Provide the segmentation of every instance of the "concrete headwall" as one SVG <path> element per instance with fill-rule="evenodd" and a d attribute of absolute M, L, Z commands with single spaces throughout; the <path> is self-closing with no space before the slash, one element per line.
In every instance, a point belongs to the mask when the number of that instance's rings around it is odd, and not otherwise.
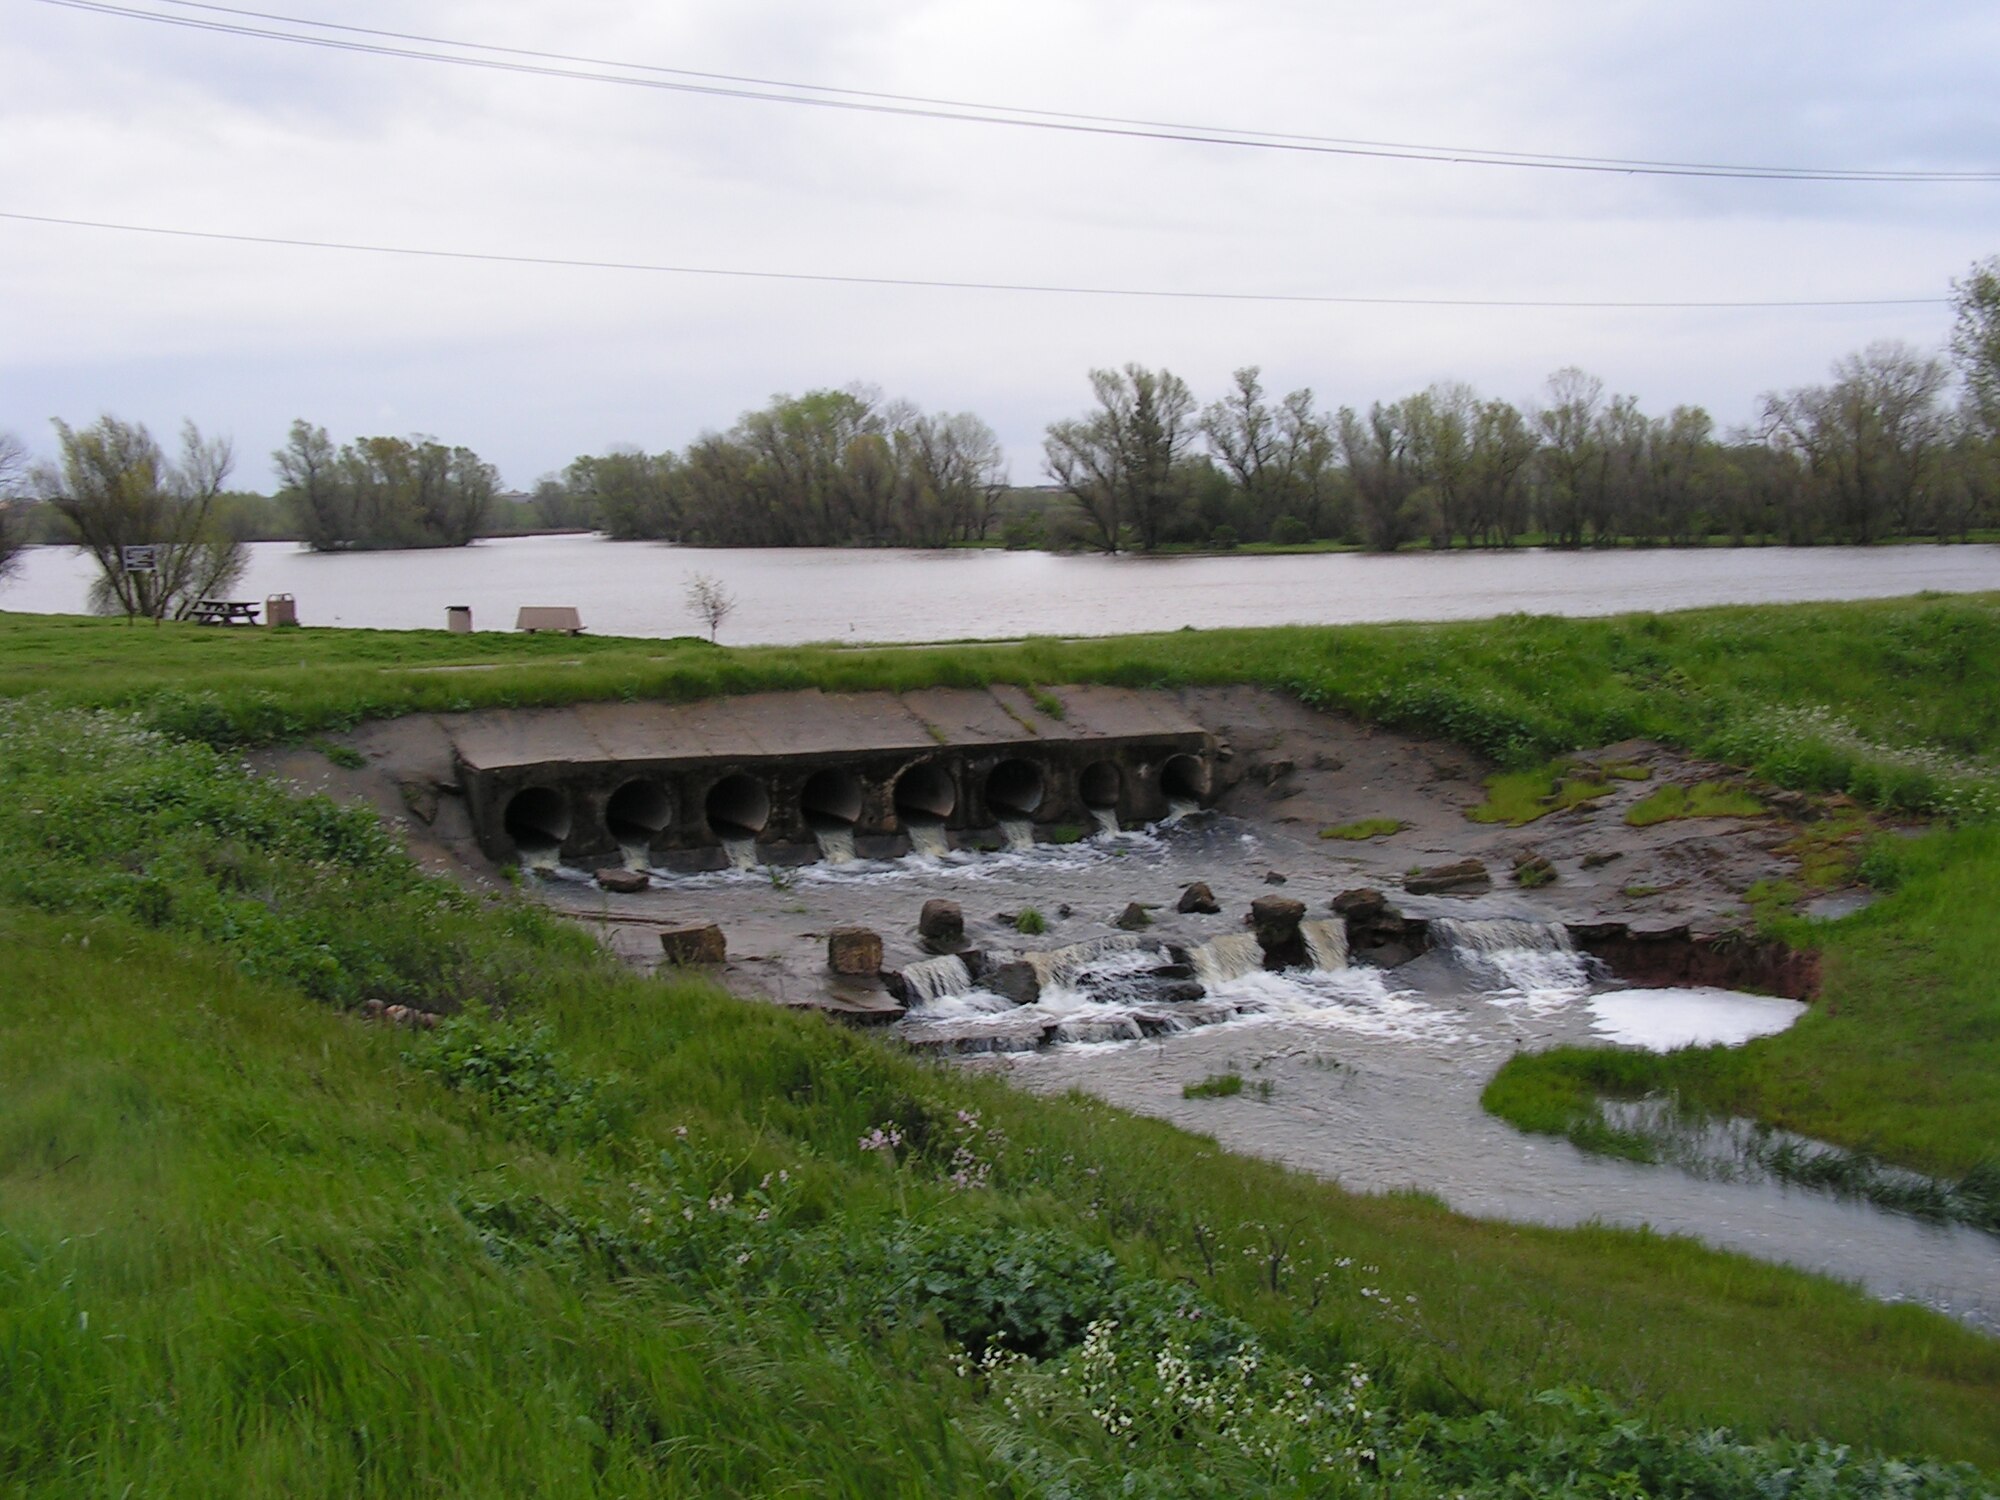
<path fill-rule="evenodd" d="M 550 857 L 588 864 L 634 848 L 691 865 L 719 861 L 723 837 L 750 838 L 773 850 L 814 847 L 818 828 L 847 829 L 868 853 L 906 848 L 912 826 L 923 822 L 960 832 L 990 829 L 1004 819 L 1089 828 L 1100 809 L 1126 824 L 1157 820 L 1174 801 L 1203 802 L 1210 796 L 1215 741 L 1200 727 L 1160 702 L 1116 689 L 1071 688 L 1052 693 L 1000 688 L 893 694 L 783 694 L 681 705 L 625 704 L 487 714 L 452 729 L 458 776 L 481 848 L 498 862 Z"/>

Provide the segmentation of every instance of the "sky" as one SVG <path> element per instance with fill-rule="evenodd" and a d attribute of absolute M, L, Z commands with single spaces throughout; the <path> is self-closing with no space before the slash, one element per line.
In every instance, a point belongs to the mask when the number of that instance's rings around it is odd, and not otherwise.
<path fill-rule="evenodd" d="M 170 438 L 185 419 L 234 442 L 237 486 L 270 489 L 270 453 L 300 417 L 334 437 L 422 434 L 474 449 L 520 489 L 587 452 L 677 449 L 781 394 L 864 383 L 933 411 L 974 411 L 1001 435 L 1016 483 L 1041 483 L 1044 429 L 1090 408 L 1089 370 L 1132 362 L 1171 369 L 1209 402 L 1248 364 L 1274 394 L 1309 386 L 1324 410 L 1397 399 L 1444 379 L 1530 406 L 1554 370 L 1577 365 L 1655 414 L 1697 403 L 1725 429 L 1754 420 L 1760 394 L 1825 381 L 1834 362 L 1881 339 L 1943 349 L 1952 279 L 2000 250 L 2000 8 L 1977 0 L 1804 0 L 1476 4 L 1445 0 L 767 0 L 641 6 L 625 0 L 261 0 L 265 16 L 163 0 L 0 0 L 0 425 L 46 456 L 54 417 L 78 426 L 110 412 Z M 1435 146 L 1459 160 L 1418 160 L 826 108 L 659 87 L 693 73 L 771 80 L 792 97 L 907 96 L 1233 132 Z M 1462 160 L 1485 152 L 1872 172 L 1989 174 L 1986 181 L 1848 182 L 1551 170 Z M 494 262 L 183 237 L 152 230 L 815 277 L 1098 289 L 1060 294 Z M 161 23 L 222 23 L 521 66 L 504 71 Z M 1939 299 L 1914 305 L 1718 308 L 1469 306 L 1479 302 L 1751 302 Z M 420 34 L 433 42 L 392 42 L 312 22 Z"/>

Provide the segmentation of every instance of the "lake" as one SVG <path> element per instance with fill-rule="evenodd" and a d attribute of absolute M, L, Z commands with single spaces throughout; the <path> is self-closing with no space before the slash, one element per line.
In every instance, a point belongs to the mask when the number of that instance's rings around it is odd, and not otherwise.
<path fill-rule="evenodd" d="M 2000 589 L 2000 547 L 1746 548 L 1171 557 L 890 549 L 710 549 L 567 535 L 493 539 L 463 549 L 314 555 L 290 543 L 255 543 L 238 598 L 293 594 L 301 624 L 377 628 L 442 628 L 448 605 L 469 605 L 479 630 L 511 629 L 522 605 L 574 605 L 593 634 L 661 638 L 699 632 L 684 600 L 687 580 L 698 572 L 717 579 L 737 602 L 719 638 L 739 645 L 1123 634 L 1174 629 L 1478 618 L 1516 611 L 1577 616 L 1736 603 L 1774 603 Z M 0 610 L 42 613 L 84 613 L 94 566 L 84 553 L 47 547 L 30 549 L 17 576 L 0 585 Z"/>

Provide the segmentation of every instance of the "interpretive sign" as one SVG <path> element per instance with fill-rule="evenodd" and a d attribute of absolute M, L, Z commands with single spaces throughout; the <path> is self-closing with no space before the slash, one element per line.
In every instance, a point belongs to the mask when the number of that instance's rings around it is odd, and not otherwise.
<path fill-rule="evenodd" d="M 157 572 L 157 544 L 124 545 L 121 549 L 121 564 L 123 571 L 129 574 Z"/>

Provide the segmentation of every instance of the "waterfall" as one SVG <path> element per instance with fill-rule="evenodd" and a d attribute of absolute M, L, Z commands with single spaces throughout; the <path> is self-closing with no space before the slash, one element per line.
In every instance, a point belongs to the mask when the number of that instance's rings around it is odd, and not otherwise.
<path fill-rule="evenodd" d="M 1309 920 L 1301 923 L 1300 930 L 1316 969 L 1325 972 L 1339 971 L 1348 968 L 1348 939 L 1345 920 Z"/>
<path fill-rule="evenodd" d="M 731 869 L 742 871 L 754 870 L 759 862 L 754 837 L 723 835 L 720 839 Z"/>
<path fill-rule="evenodd" d="M 821 850 L 824 861 L 830 865 L 840 865 L 854 862 L 856 858 L 855 837 L 853 827 L 833 821 L 813 826 L 812 832 Z"/>
<path fill-rule="evenodd" d="M 1537 1013 L 1558 1009 L 1580 999 L 1591 987 L 1588 961 L 1574 950 L 1566 929 L 1560 925 L 1513 919 L 1462 920 L 1432 919 L 1429 930 L 1431 944 L 1474 973 L 1499 981 L 1500 988 L 1486 997 L 1494 1003 L 1509 1005 L 1524 1004 Z"/>
<path fill-rule="evenodd" d="M 946 955 L 913 963 L 902 970 L 902 977 L 911 1005 L 926 1005 L 946 997 L 965 993 L 973 987 L 972 976 L 963 958 L 957 955 Z"/>
<path fill-rule="evenodd" d="M 1164 827 L 1172 826 L 1200 810 L 1201 804 L 1196 798 L 1169 796 L 1167 800 L 1168 810 L 1167 816 L 1161 820 L 1159 826 Z"/>
<path fill-rule="evenodd" d="M 929 858 L 943 858 L 950 853 L 949 839 L 943 822 L 926 819 L 911 819 L 906 822 L 906 830 L 910 839 L 913 854 Z"/>
<path fill-rule="evenodd" d="M 1246 932 L 1220 936 L 1190 951 L 1190 960 L 1198 980 L 1211 992 L 1219 986 L 1262 970 L 1264 962 L 1263 951 L 1254 934 Z"/>
<path fill-rule="evenodd" d="M 1438 918 L 1430 921 L 1429 930 L 1432 946 L 1451 949 L 1465 956 L 1480 956 L 1506 951 L 1521 951 L 1570 953 L 1574 951 L 1566 928 L 1561 925 L 1516 919 L 1456 919 Z"/>
<path fill-rule="evenodd" d="M 1097 827 L 1099 834 L 1105 837 L 1114 837 L 1121 831 L 1115 808 L 1103 807 L 1094 807 L 1089 809 L 1090 814 Z"/>
<path fill-rule="evenodd" d="M 1003 835 L 1006 849 L 1018 851 L 1032 849 L 1035 841 L 1032 821 L 1026 818 L 1002 816 L 996 820 Z"/>
<path fill-rule="evenodd" d="M 1129 952 L 1143 947 L 1158 948 L 1157 942 L 1135 934 L 1115 934 L 1070 945 L 1055 950 L 1027 952 L 1020 957 L 1033 967 L 1043 991 L 1072 986 L 1083 968 L 1094 960 L 1112 954 Z"/>

